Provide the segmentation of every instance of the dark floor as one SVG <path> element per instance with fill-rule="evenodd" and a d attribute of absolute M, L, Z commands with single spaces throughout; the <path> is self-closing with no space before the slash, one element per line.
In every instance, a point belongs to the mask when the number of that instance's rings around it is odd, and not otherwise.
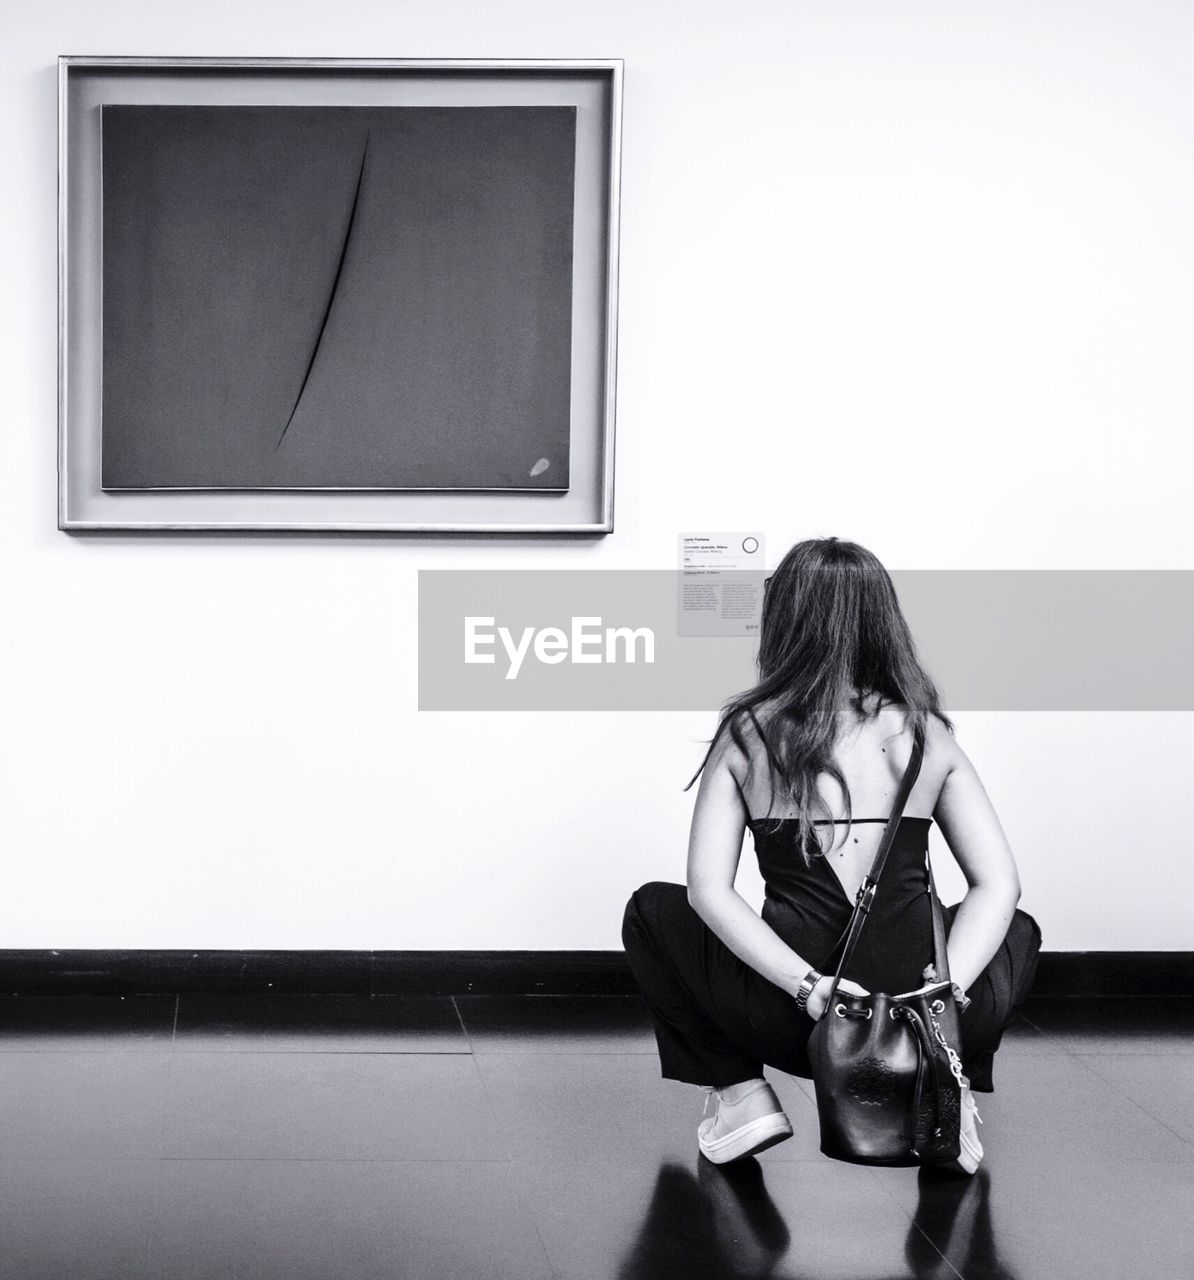
<path fill-rule="evenodd" d="M 996 1064 L 996 1095 L 980 1096 L 987 1161 L 972 1181 L 845 1165 L 820 1157 L 809 1087 L 771 1073 L 798 1134 L 744 1165 L 716 1168 L 696 1156 L 694 1132 L 704 1095 L 661 1078 L 643 1009 L 635 997 L 181 996 L 0 997 L 0 1276 L 23 1280 L 157 1277 L 525 1279 L 540 1277 L 694 1280 L 704 1277 L 924 1277 L 1183 1280 L 1194 1275 L 1194 1001 L 1032 1001 L 1005 1041 Z"/>

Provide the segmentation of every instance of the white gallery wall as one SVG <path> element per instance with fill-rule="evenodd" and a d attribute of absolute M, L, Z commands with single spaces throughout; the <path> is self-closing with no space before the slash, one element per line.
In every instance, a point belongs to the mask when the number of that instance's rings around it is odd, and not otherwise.
<path fill-rule="evenodd" d="M 1194 234 L 1194 7 L 1180 0 L 1010 0 L 991 6 L 944 0 L 726 0 L 475 0 L 208 0 L 203 5 L 147 0 L 3 0 L 0 382 L 0 948 L 615 948 L 626 896 L 645 879 L 682 880 L 691 793 L 683 793 L 714 714 L 419 713 L 416 706 L 416 574 L 422 568 L 673 568 L 678 531 L 764 529 L 772 564 L 793 539 L 833 533 L 867 543 L 893 568 L 1194 569 Z M 598 540 L 69 536 L 56 530 L 56 55 L 79 54 L 438 57 L 623 57 L 626 61 L 615 534 Z M 1191 949 L 1193 714 L 960 713 L 958 732 L 987 782 L 1021 862 L 1025 899 L 1052 949 Z M 747 841 L 742 884 L 757 897 Z"/>

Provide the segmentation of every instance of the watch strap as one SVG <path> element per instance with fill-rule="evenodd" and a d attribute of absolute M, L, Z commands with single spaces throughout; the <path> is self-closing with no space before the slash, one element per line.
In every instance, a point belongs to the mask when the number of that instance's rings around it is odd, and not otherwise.
<path fill-rule="evenodd" d="M 795 995 L 796 1008 L 801 1011 L 806 1010 L 808 1000 L 817 983 L 824 976 L 814 968 L 810 968 L 799 986 Z"/>

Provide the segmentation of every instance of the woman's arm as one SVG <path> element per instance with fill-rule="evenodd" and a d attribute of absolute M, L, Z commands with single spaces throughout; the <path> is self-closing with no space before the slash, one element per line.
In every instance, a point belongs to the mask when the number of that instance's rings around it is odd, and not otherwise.
<path fill-rule="evenodd" d="M 949 937 L 947 951 L 952 980 L 964 990 L 976 979 L 996 953 L 1005 936 L 1020 897 L 1021 887 L 1015 860 L 996 813 L 972 763 L 951 738 L 952 765 L 947 774 L 933 815 L 970 886 L 958 909 Z"/>
<path fill-rule="evenodd" d="M 740 750 L 732 744 L 715 750 L 701 776 L 690 833 L 687 868 L 688 901 L 713 932 L 744 962 L 793 997 L 812 964 L 785 944 L 733 887 L 741 853 L 747 815 L 730 762 L 736 762 L 738 772 L 745 776 L 745 761 Z M 809 999 L 808 1012 L 815 1018 L 822 1014 L 830 980 L 827 976 Z M 843 980 L 842 990 L 865 994 L 862 988 Z"/>

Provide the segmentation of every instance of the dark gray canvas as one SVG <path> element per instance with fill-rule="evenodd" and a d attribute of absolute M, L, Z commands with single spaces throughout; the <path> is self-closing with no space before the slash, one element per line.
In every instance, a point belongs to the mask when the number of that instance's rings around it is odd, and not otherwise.
<path fill-rule="evenodd" d="M 567 489 L 569 474 L 575 107 L 365 108 L 107 106 L 103 107 L 103 382 L 102 479 L 104 488 L 323 488 Z"/>

